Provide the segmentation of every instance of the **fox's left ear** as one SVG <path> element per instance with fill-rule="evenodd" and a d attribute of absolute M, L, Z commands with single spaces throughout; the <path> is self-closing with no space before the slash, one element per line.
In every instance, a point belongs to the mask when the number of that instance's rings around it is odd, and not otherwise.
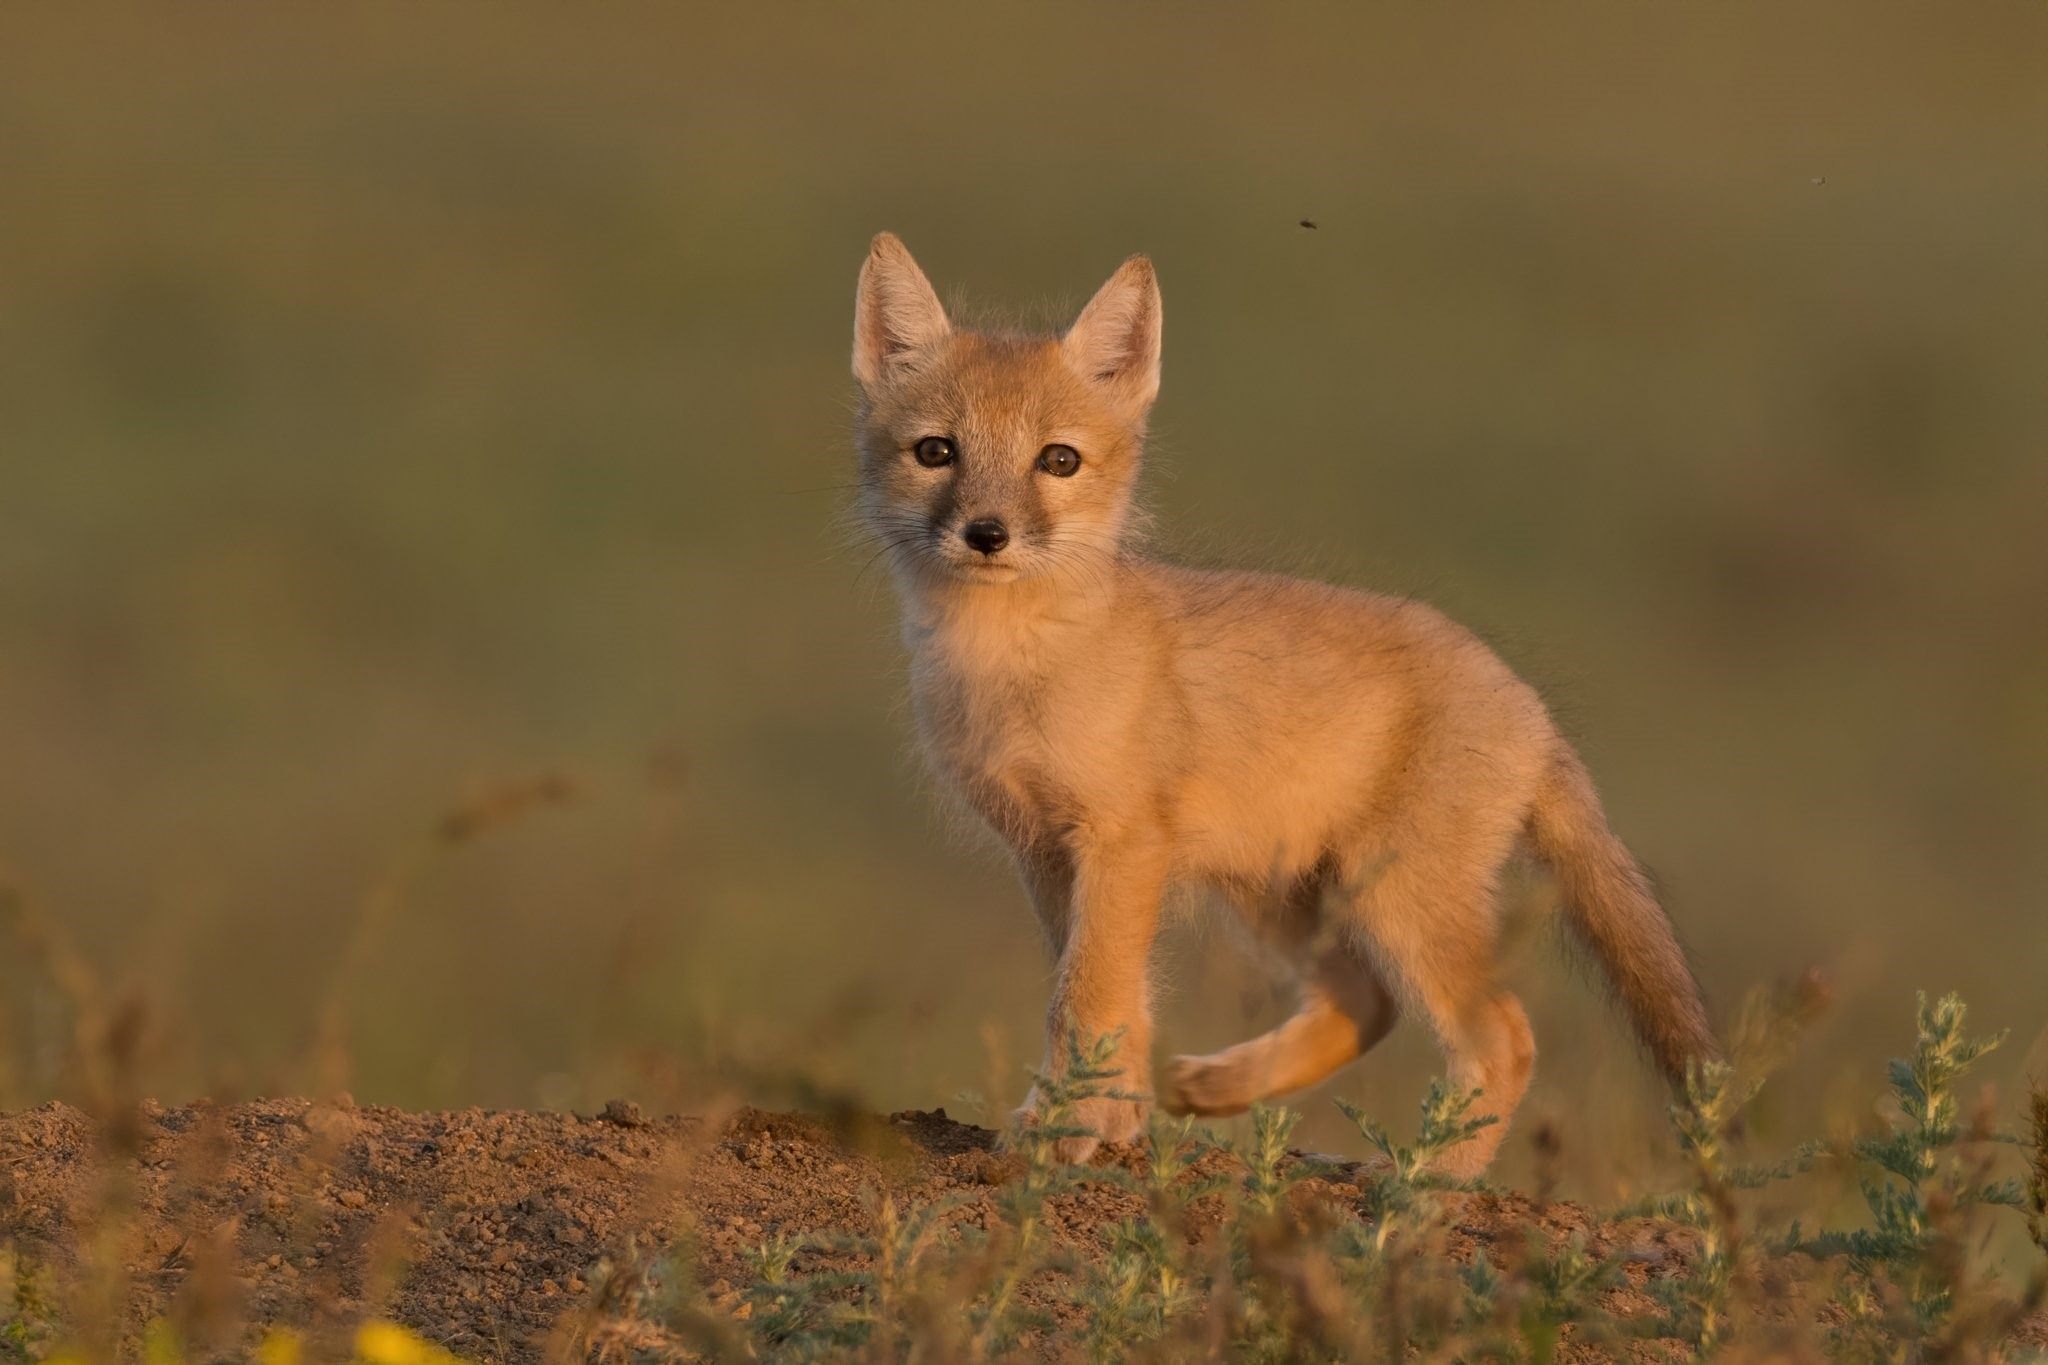
<path fill-rule="evenodd" d="M 1109 389 L 1124 406 L 1142 412 L 1157 396 L 1160 378 L 1162 314 L 1160 293 L 1154 269 L 1148 258 L 1137 255 L 1126 260 L 1090 301 L 1062 339 L 1061 349 L 1069 364 L 1083 376 Z"/>

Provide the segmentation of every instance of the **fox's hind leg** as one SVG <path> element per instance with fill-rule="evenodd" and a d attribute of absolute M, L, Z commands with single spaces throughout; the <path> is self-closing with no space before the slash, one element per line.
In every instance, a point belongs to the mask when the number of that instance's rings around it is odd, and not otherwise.
<path fill-rule="evenodd" d="M 1209 1055 L 1176 1057 L 1169 1065 L 1160 1103 L 1173 1112 L 1215 1116 L 1240 1113 L 1256 1102 L 1320 1082 L 1376 1044 L 1389 1032 L 1398 1014 L 1395 1001 L 1372 961 L 1360 948 L 1348 922 L 1322 923 L 1321 912 L 1326 877 L 1315 875 L 1261 906 L 1257 897 L 1245 908 L 1246 916 L 1294 962 L 1302 978 L 1302 1000 L 1294 1016 L 1259 1037 Z"/>
<path fill-rule="evenodd" d="M 1264 1035 L 1209 1055 L 1175 1057 L 1169 1065 L 1161 1103 L 1172 1112 L 1214 1116 L 1240 1113 L 1256 1102 L 1316 1084 L 1368 1050 L 1385 1036 L 1396 1020 L 1396 1005 L 1371 962 L 1341 942 L 1319 953 L 1304 984 L 1303 1001 L 1294 1015 Z"/>
<path fill-rule="evenodd" d="M 1402 1000 L 1425 1015 L 1445 1052 L 1451 1085 L 1461 1092 L 1481 1091 L 1469 1114 L 1498 1120 L 1436 1161 L 1437 1170 L 1456 1178 L 1474 1178 L 1490 1163 L 1527 1088 L 1536 1052 L 1527 1016 L 1519 1000 L 1496 983 L 1495 867 L 1425 853 L 1385 860 L 1355 900 L 1353 909 Z"/>

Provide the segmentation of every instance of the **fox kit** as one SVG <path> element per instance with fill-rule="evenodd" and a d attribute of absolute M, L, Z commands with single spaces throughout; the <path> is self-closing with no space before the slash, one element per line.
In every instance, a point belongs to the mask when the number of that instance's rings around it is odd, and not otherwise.
<path fill-rule="evenodd" d="M 1518 845 L 1555 870 L 1571 927 L 1602 965 L 1657 1065 L 1673 1079 L 1716 1049 L 1694 978 L 1642 871 L 1609 828 L 1587 771 L 1534 692 L 1473 635 L 1420 603 L 1261 573 L 1201 571 L 1146 559 L 1126 542 L 1147 417 L 1160 381 L 1161 297 L 1148 259 L 1126 260 L 1060 337 L 957 330 L 900 240 L 876 237 L 858 279 L 852 368 L 860 388 L 858 512 L 888 556 L 901 604 L 918 732 L 930 765 L 1008 844 L 1058 966 L 1048 1017 L 1048 1068 L 1060 1068 L 1070 1038 L 1115 1038 L 1116 1095 L 1084 1100 L 1076 1122 L 1097 1136 L 1062 1142 L 1069 1161 L 1140 1132 L 1153 1089 L 1149 956 L 1170 884 L 1213 886 L 1299 967 L 1299 1011 L 1268 1033 L 1212 1055 L 1174 1057 L 1155 1090 L 1170 1110 L 1220 1116 L 1322 1080 L 1384 1038 L 1402 1011 L 1424 1019 L 1445 1051 L 1453 1084 L 1482 1093 L 1474 1111 L 1500 1119 L 1444 1158 L 1447 1174 L 1476 1175 L 1491 1159 L 1528 1084 L 1536 1051 L 1524 1008 L 1496 979 L 1496 880 Z"/>

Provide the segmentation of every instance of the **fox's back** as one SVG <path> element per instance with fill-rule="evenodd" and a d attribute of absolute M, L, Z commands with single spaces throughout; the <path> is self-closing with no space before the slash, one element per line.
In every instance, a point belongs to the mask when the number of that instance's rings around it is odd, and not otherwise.
<path fill-rule="evenodd" d="M 1423 603 L 1272 574 L 1210 571 L 1149 564 L 1155 609 L 1173 632 L 1173 670 L 1187 718 L 1185 778 L 1178 803 L 1190 840 L 1228 862 L 1259 856 L 1291 865 L 1397 807 L 1414 806 L 1417 775 L 1483 797 L 1487 790 L 1521 791 L 1546 762 L 1554 732 L 1537 695 L 1474 635 Z M 1475 770 L 1473 752 L 1487 755 L 1483 770 Z"/>

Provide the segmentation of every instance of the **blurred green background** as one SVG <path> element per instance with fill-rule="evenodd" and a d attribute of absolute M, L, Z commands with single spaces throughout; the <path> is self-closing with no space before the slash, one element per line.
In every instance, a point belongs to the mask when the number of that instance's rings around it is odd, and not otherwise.
<path fill-rule="evenodd" d="M 1660 874 L 1716 1003 L 1819 964 L 1839 1002 L 1763 1122 L 1788 1128 L 1876 1091 L 1879 1061 L 1907 1044 L 1911 989 L 1956 990 L 2014 1035 L 1998 1076 L 2048 1066 L 2048 25 L 2041 7 L 1058 5 L 1015 6 L 185 7 L 115 12 L 12 5 L 0 17 L 0 854 L 44 913 L 150 1021 L 142 1084 L 162 1095 L 308 1088 L 312 1020 L 351 941 L 365 965 L 348 994 L 358 1098 L 412 1105 L 690 1103 L 711 1077 L 771 1103 L 806 1099 L 797 1080 L 887 1109 L 1020 1094 L 1047 979 L 1029 916 L 1000 859 L 938 812 L 911 756 L 887 582 L 843 532 L 853 275 L 873 231 L 902 233 L 948 297 L 1058 322 L 1131 250 L 1156 258 L 1170 318 L 1149 488 L 1170 551 L 1421 594 L 1483 632 L 1551 696 L 1601 776 L 1617 825 Z M 1533 935 L 1514 950 L 1544 1050 L 1530 1113 L 1561 1118 L 1574 1180 L 1625 1184 L 1661 1114 L 1617 1021 Z M 1268 1022 L 1285 1000 L 1216 933 L 1175 935 L 1167 1042 L 1208 1048 Z M 5 1102 L 68 1093 L 62 1000 L 11 944 L 0 949 Z M 497 782 L 565 773 L 575 799 L 422 856 L 436 822 Z M 1405 1115 L 1437 1060 L 1413 1025 L 1334 1089 Z M 362 930 L 365 897 L 399 879 L 385 929 Z M 1311 1105 L 1310 1142 L 1338 1143 L 1328 1105 Z"/>

